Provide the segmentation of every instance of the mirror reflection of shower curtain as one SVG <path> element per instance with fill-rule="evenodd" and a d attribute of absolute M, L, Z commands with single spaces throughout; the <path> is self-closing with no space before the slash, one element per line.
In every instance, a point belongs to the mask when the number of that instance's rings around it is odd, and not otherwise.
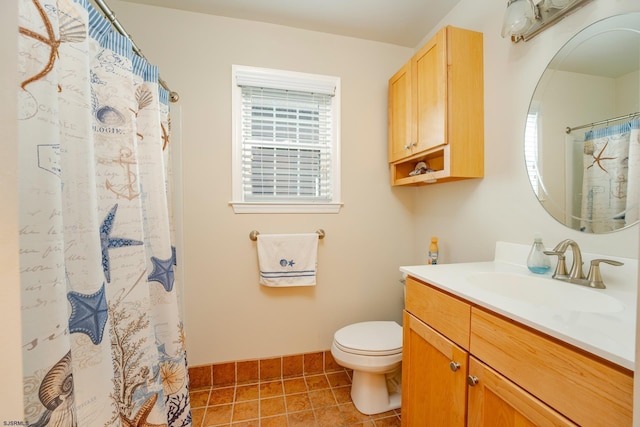
<path fill-rule="evenodd" d="M 633 120 L 630 124 L 630 138 L 628 168 L 627 199 L 626 224 L 630 225 L 636 223 L 640 218 L 640 120 Z"/>
<path fill-rule="evenodd" d="M 583 191 L 581 221 L 580 231 L 602 233 L 622 228 L 631 223 L 637 218 L 637 205 L 638 201 L 637 192 L 638 167 L 640 163 L 638 140 L 638 131 L 640 127 L 640 120 L 634 120 L 630 122 L 589 131 L 585 136 L 583 162 Z M 628 186 L 630 180 L 636 180 L 632 185 Z M 630 144 L 633 134 L 634 144 Z M 632 196 L 628 197 L 630 189 Z"/>

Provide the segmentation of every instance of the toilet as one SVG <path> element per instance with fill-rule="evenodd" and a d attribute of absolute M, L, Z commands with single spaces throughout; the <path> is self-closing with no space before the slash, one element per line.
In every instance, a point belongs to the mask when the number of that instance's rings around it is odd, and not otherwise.
<path fill-rule="evenodd" d="M 353 370 L 351 397 L 356 409 L 366 415 L 376 414 L 399 408 L 401 404 L 401 388 L 400 384 L 402 353 L 402 327 L 394 321 L 369 321 L 352 324 L 344 327 L 335 332 L 331 350 L 334 359 L 340 365 Z"/>

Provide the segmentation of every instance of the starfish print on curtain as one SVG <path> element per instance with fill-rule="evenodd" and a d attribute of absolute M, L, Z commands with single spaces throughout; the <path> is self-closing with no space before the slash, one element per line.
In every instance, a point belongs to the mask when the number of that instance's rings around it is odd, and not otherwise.
<path fill-rule="evenodd" d="M 148 281 L 155 281 L 161 283 L 167 292 L 169 292 L 172 290 L 174 282 L 174 273 L 173 269 L 174 261 L 173 255 L 172 257 L 166 260 L 162 260 L 155 257 L 151 257 L 151 261 L 153 265 L 153 269 L 152 273 L 148 277 Z"/>
<path fill-rule="evenodd" d="M 110 268 L 109 249 L 118 248 L 129 246 L 143 245 L 143 242 L 131 239 L 116 237 L 112 237 L 111 234 L 115 217 L 118 207 L 117 203 L 109 212 L 105 218 L 100 228 L 100 236 L 102 251 L 102 265 L 107 282 L 109 283 L 111 279 L 110 274 Z"/>
<path fill-rule="evenodd" d="M 71 305 L 72 311 L 69 321 L 69 333 L 79 332 L 87 334 L 91 339 L 94 344 L 99 344 L 102 340 L 104 329 L 108 319 L 107 306 L 104 284 L 99 291 L 91 295 L 85 295 L 71 291 L 66 295 Z"/>

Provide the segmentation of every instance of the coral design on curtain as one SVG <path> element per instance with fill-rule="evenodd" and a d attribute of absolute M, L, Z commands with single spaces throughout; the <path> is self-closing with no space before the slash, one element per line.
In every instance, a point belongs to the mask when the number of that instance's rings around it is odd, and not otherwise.
<path fill-rule="evenodd" d="M 130 41 L 112 30 L 111 25 L 85 0 L 20 0 L 19 72 L 20 76 L 19 105 L 20 236 L 25 420 L 31 426 L 191 426 L 187 364 L 175 271 L 176 261 L 167 193 L 169 179 L 165 165 L 169 131 L 168 94 L 158 84 L 158 69 L 132 53 Z"/>
<path fill-rule="evenodd" d="M 640 120 L 634 120 L 630 122 L 586 132 L 584 146 L 584 162 L 582 196 L 581 231 L 601 233 L 615 230 L 634 223 L 638 218 L 638 213 L 640 169 Z"/>

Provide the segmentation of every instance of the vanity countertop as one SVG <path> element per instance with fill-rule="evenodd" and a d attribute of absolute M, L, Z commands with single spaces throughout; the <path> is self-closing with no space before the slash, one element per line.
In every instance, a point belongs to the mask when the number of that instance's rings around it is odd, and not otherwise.
<path fill-rule="evenodd" d="M 469 263 L 405 266 L 399 268 L 402 272 L 487 309 L 519 322 L 631 370 L 635 368 L 635 353 L 637 281 L 637 260 L 583 253 L 585 275 L 591 259 L 608 258 L 623 262 L 624 266 L 618 267 L 601 264 L 601 271 L 606 287 L 602 290 L 567 283 L 551 279 L 552 269 L 549 273 L 542 275 L 530 273 L 525 264 L 529 246 L 497 241 L 494 261 Z M 534 287 L 537 279 L 543 278 L 550 280 L 546 284 L 562 287 L 577 287 L 579 293 L 590 292 L 602 294 L 603 305 L 598 307 L 598 298 L 590 298 L 597 303 L 584 311 L 572 309 L 572 301 L 556 301 L 550 305 L 533 298 L 524 298 L 509 296 L 509 292 L 495 292 L 484 286 L 479 286 L 470 279 L 485 274 L 489 277 L 494 273 L 522 279 L 523 286 L 529 286 L 528 292 Z M 611 301 L 616 308 L 609 311 L 606 307 Z M 575 288 L 566 288 L 569 293 Z"/>

